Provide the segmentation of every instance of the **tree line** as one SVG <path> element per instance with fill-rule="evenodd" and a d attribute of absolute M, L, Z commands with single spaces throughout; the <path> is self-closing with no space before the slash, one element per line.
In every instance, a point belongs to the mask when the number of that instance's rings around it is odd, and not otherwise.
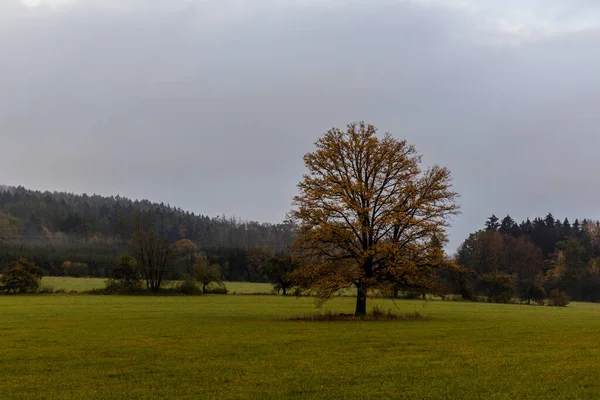
<path fill-rule="evenodd" d="M 471 299 L 475 296 L 484 295 L 496 301 L 506 301 L 514 296 L 518 296 L 525 301 L 529 302 L 543 299 L 552 293 L 563 293 L 578 301 L 600 301 L 600 223 L 589 219 L 575 220 L 572 224 L 566 217 L 563 221 L 550 213 L 543 217 L 527 220 L 517 223 L 509 214 L 501 220 L 494 215 L 488 218 L 483 229 L 471 234 L 459 248 L 455 257 L 456 263 L 465 268 L 459 273 L 454 273 L 451 278 L 451 289 L 461 294 L 464 298 Z"/>
<path fill-rule="evenodd" d="M 0 186 L 0 242 L 12 241 L 42 244 L 108 244 L 113 245 L 123 243 L 130 239 L 134 230 L 134 213 L 139 210 L 150 212 L 156 221 L 156 228 L 159 234 L 173 242 L 182 239 L 190 239 L 202 247 L 219 247 L 248 248 L 263 247 L 275 250 L 284 248 L 292 241 L 293 229 L 289 224 L 283 223 L 272 224 L 224 217 L 210 217 L 196 214 L 161 203 L 154 203 L 147 200 L 131 200 L 120 196 L 80 195 L 63 192 L 34 191 L 21 187 Z"/>
<path fill-rule="evenodd" d="M 293 227 L 287 223 L 272 224 L 221 217 L 210 218 L 181 210 L 162 203 L 153 203 L 147 200 L 135 201 L 118 196 L 78 195 L 62 192 L 41 192 L 18 187 L 0 186 L 0 268 L 23 257 L 34 262 L 45 275 L 57 275 L 109 277 L 119 255 L 130 251 L 132 239 L 136 229 L 136 216 L 141 212 L 153 221 L 154 232 L 172 244 L 184 239 L 192 242 L 207 259 L 222 266 L 223 279 L 231 281 L 264 281 L 265 277 L 250 263 L 251 249 L 261 248 L 274 253 L 284 251 L 293 238 Z M 179 268 L 175 267 L 166 270 L 167 279 L 179 279 L 184 272 Z"/>

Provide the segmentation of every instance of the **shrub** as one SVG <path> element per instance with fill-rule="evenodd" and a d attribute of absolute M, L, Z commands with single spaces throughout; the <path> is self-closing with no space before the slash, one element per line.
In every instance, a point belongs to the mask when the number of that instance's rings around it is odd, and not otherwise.
<path fill-rule="evenodd" d="M 41 277 L 39 268 L 34 263 L 22 258 L 18 262 L 10 266 L 0 277 L 0 290 L 10 293 L 34 293 L 39 289 Z"/>
<path fill-rule="evenodd" d="M 225 285 L 221 283 L 219 284 L 213 284 L 215 283 L 205 286 L 204 291 L 204 293 L 209 294 L 228 294 L 228 290 Z"/>
<path fill-rule="evenodd" d="M 47 294 L 53 294 L 54 292 L 54 287 L 50 285 L 44 285 L 39 288 L 38 293 Z"/>
<path fill-rule="evenodd" d="M 138 275 L 136 259 L 127 254 L 121 254 L 118 259 L 116 267 L 112 271 L 111 276 L 107 282 L 106 286 L 107 290 L 115 292 L 128 292 L 139 291 L 142 287 L 142 283 Z"/>
<path fill-rule="evenodd" d="M 135 286 L 130 283 L 124 283 L 124 282 L 112 279 L 109 279 L 106 281 L 106 285 L 104 289 L 96 289 L 96 291 L 105 293 L 106 294 L 129 294 L 138 293 L 143 290 L 143 286 L 141 281 L 137 281 L 137 286 Z"/>
<path fill-rule="evenodd" d="M 186 276 L 183 280 L 177 283 L 174 287 L 175 292 L 182 294 L 189 295 L 198 295 L 202 294 L 202 290 L 199 285 L 197 281 L 188 276 Z"/>
<path fill-rule="evenodd" d="M 549 306 L 566 307 L 570 302 L 571 301 L 567 293 L 557 290 L 559 289 L 555 289 L 551 291 L 548 304 Z"/>

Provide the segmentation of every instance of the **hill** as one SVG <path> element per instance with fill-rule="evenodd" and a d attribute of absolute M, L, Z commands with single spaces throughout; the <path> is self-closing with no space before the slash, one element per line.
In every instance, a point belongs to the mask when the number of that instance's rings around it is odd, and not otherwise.
<path fill-rule="evenodd" d="M 251 272 L 246 271 L 246 257 L 249 249 L 262 247 L 276 251 L 284 249 L 292 240 L 293 228 L 285 223 L 275 224 L 221 217 L 211 217 L 200 215 L 161 203 L 154 203 L 147 200 L 133 200 L 118 196 L 107 196 L 29 190 L 23 187 L 0 186 L 0 266 L 22 256 L 33 259 L 47 274 L 60 274 L 60 266 L 65 260 L 84 263 L 89 266 L 86 276 L 105 276 L 118 254 L 127 250 L 127 244 L 133 232 L 133 217 L 136 210 L 150 211 L 156 220 L 158 234 L 167 238 L 173 243 L 181 239 L 189 239 L 215 259 L 230 266 L 228 280 L 255 280 Z"/>

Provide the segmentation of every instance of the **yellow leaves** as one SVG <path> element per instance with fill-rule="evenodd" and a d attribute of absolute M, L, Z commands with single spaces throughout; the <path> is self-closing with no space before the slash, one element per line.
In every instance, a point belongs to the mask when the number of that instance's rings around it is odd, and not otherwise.
<path fill-rule="evenodd" d="M 308 171 L 298 185 L 299 193 L 294 199 L 294 207 L 290 214 L 291 220 L 299 226 L 293 249 L 297 257 L 303 258 L 305 276 L 324 293 L 351 282 L 370 285 L 389 279 L 402 279 L 406 281 L 408 276 L 421 283 L 431 276 L 429 271 L 440 267 L 443 256 L 444 229 L 450 216 L 458 213 L 457 194 L 452 191 L 450 171 L 435 165 L 423 172 L 420 168 L 421 157 L 412 146 L 387 134 L 378 139 L 375 127 L 362 122 L 349 124 L 344 132 L 334 127 L 315 143 L 316 150 L 303 157 Z M 438 241 L 433 251 L 431 244 L 434 238 Z"/>

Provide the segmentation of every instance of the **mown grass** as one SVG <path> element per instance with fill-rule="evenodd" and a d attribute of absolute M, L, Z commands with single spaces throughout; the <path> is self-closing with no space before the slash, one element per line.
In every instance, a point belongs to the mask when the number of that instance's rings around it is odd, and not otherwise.
<path fill-rule="evenodd" d="M 51 287 L 55 290 L 64 290 L 68 292 L 74 291 L 77 292 L 82 292 L 97 289 L 105 288 L 106 279 L 102 278 L 84 278 L 62 277 L 55 277 L 47 276 L 42 278 L 41 282 L 41 286 Z M 264 294 L 270 294 L 273 288 L 271 284 L 265 283 L 233 282 L 224 282 L 230 294 L 251 294 L 255 293 Z"/>
<path fill-rule="evenodd" d="M 600 344 L 600 305 L 575 303 L 566 308 L 431 301 L 398 301 L 401 312 L 418 312 L 429 318 L 421 320 L 360 322 L 356 321 L 321 322 L 289 320 L 315 311 L 313 299 L 276 296 L 220 296 L 178 297 L 45 295 L 41 296 L 0 296 L 0 399 L 163 399 L 167 398 L 270 399 L 303 398 L 336 399 L 396 398 L 417 399 L 523 399 L 600 398 Z M 352 298 L 337 298 L 326 306 L 331 312 L 350 313 L 353 309 Z M 369 307 L 395 308 L 389 300 L 369 300 Z"/>

